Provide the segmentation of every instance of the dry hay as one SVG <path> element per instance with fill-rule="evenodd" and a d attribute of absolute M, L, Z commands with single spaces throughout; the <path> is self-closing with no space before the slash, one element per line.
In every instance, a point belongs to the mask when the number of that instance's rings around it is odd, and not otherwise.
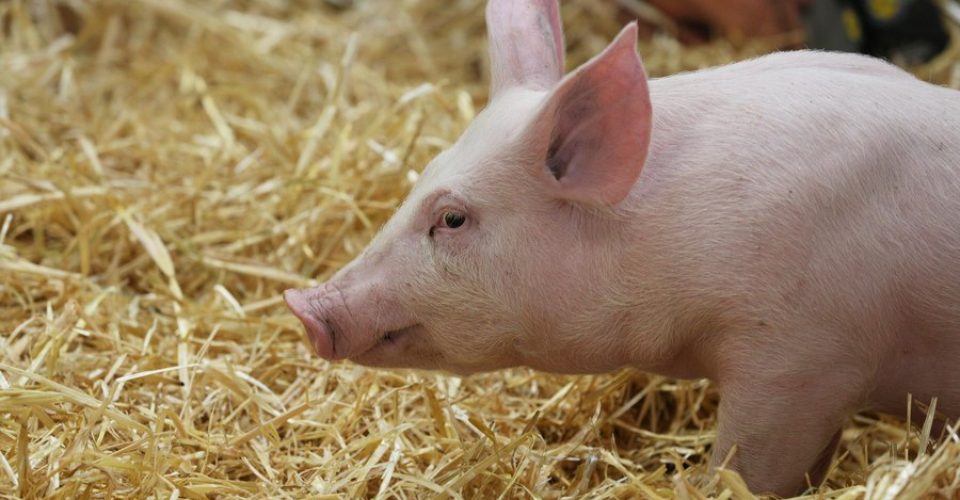
<path fill-rule="evenodd" d="M 745 495 L 733 474 L 705 475 L 703 459 L 714 437 L 717 395 L 705 381 L 680 382 L 628 372 L 605 376 L 562 377 L 517 370 L 463 379 L 430 373 L 377 371 L 317 360 L 303 340 L 300 326 L 279 301 L 282 288 L 322 280 L 355 255 L 403 197 L 420 167 L 458 134 L 485 99 L 484 31 L 479 0 L 332 1 L 230 0 L 187 2 L 180 0 L 10 0 L 0 3 L 0 419 L 0 491 L 3 497 L 431 497 L 573 497 L 727 498 Z M 952 497 L 960 490 L 960 439 L 948 429 L 943 445 L 898 420 L 860 414 L 846 426 L 840 457 L 819 494 L 826 498 Z M 599 50 L 620 27 L 611 3 L 580 0 L 563 5 L 573 65 Z M 736 49 L 723 41 L 691 51 L 662 35 L 642 46 L 647 65 L 655 76 L 763 52 L 770 44 Z M 923 73 L 958 83 L 954 57 Z"/>

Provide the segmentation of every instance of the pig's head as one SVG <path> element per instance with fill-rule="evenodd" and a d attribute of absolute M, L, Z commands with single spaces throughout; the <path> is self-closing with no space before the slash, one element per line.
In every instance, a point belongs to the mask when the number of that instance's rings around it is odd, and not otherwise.
<path fill-rule="evenodd" d="M 325 359 L 349 359 L 368 366 L 433 368 L 465 373 L 522 365 L 558 372 L 579 372 L 611 369 L 626 363 L 615 332 L 623 318 L 617 316 L 609 288 L 619 272 L 617 261 L 625 215 L 618 207 L 637 179 L 646 157 L 650 136 L 651 110 L 645 73 L 636 51 L 636 26 L 627 26 L 606 50 L 564 78 L 564 46 L 556 0 L 491 0 L 486 10 L 493 76 L 491 100 L 458 141 L 429 164 L 404 203 L 360 256 L 318 288 L 286 291 L 285 298 L 292 311 L 302 320 L 316 352 Z"/>

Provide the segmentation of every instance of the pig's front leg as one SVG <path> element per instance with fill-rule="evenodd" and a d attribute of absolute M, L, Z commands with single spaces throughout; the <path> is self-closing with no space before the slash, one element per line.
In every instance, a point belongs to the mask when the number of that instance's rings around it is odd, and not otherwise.
<path fill-rule="evenodd" d="M 847 375 L 809 371 L 803 374 L 785 372 L 773 375 L 744 376 L 734 381 L 721 382 L 718 434 L 710 464 L 715 467 L 721 464 L 735 445 L 736 450 L 727 467 L 740 473 L 753 492 L 790 496 L 800 493 L 806 485 L 806 473 L 815 486 L 822 480 L 839 440 L 839 432 L 847 415 L 857 408 L 862 393 Z"/>

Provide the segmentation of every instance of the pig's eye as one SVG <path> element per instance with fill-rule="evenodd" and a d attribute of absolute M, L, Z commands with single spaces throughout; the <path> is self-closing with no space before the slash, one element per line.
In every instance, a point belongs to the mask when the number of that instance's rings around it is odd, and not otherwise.
<path fill-rule="evenodd" d="M 466 219 L 464 215 L 456 212 L 448 211 L 443 213 L 441 218 L 442 226 L 448 228 L 455 229 L 461 227 L 465 223 Z"/>

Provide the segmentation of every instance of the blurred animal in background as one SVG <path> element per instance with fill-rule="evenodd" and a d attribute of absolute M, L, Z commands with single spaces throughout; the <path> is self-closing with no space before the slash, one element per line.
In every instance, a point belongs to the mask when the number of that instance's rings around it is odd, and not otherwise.
<path fill-rule="evenodd" d="M 626 10 L 639 16 L 649 24 L 663 24 L 665 18 L 680 39 L 686 42 L 702 41 L 712 35 L 721 35 L 737 40 L 755 37 L 767 37 L 791 33 L 799 35 L 802 43 L 811 48 L 865 53 L 907 65 L 919 64 L 930 60 L 946 48 L 949 38 L 940 6 L 931 0 L 645 0 L 619 0 Z M 960 8 L 952 1 L 944 4 L 944 8 Z"/>
<path fill-rule="evenodd" d="M 627 10 L 640 15 L 642 24 L 655 24 L 663 27 L 665 18 L 668 23 L 676 23 L 669 27 L 681 40 L 687 42 L 703 41 L 712 35 L 718 35 L 736 38 L 749 38 L 761 36 L 771 36 L 799 30 L 802 24 L 801 10 L 809 4 L 812 0 L 619 0 L 620 4 Z"/>

